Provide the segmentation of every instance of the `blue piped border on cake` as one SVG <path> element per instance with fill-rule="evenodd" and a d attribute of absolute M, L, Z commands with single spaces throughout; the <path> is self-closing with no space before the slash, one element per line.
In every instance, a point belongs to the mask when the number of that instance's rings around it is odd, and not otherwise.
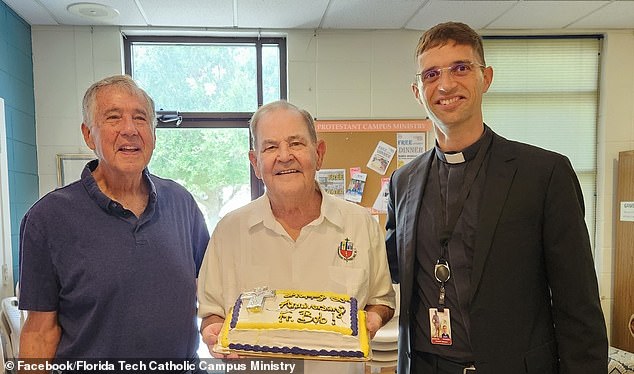
<path fill-rule="evenodd" d="M 350 298 L 351 308 L 351 322 L 352 336 L 357 336 L 358 334 L 358 308 L 357 299 L 352 297 Z"/>
<path fill-rule="evenodd" d="M 361 358 L 364 357 L 362 351 L 349 351 L 327 350 L 305 349 L 297 347 L 274 347 L 255 345 L 230 343 L 228 348 L 235 350 L 255 352 L 276 353 L 290 354 L 314 356 L 324 356 L 347 357 Z"/>
<path fill-rule="evenodd" d="M 230 323 L 230 328 L 235 328 L 238 320 L 240 309 L 241 309 L 242 299 L 243 298 L 239 297 L 238 298 L 234 306 L 232 315 Z"/>

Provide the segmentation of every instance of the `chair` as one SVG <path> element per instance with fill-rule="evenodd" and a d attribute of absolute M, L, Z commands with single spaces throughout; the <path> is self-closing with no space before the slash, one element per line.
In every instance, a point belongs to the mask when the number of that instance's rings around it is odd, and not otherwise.
<path fill-rule="evenodd" d="M 380 373 L 382 367 L 396 367 L 398 359 L 398 317 L 400 313 L 400 284 L 392 284 L 396 294 L 396 304 L 394 316 L 387 324 L 378 330 L 375 336 L 371 341 L 372 357 L 368 364 L 370 367 L 372 373 Z"/>
<path fill-rule="evenodd" d="M 20 311 L 18 307 L 18 296 L 14 297 L 6 297 L 0 301 L 0 361 L 6 362 L 8 360 L 13 360 L 18 358 L 20 335 L 22 327 L 26 319 L 27 311 Z M 4 363 L 0 369 L 0 374 L 4 374 L 5 370 Z M 19 284 L 16 284 L 16 295 L 19 295 Z M 12 373 L 13 371 L 7 369 L 5 373 Z"/>
<path fill-rule="evenodd" d="M 5 359 L 12 359 L 17 358 L 18 354 L 21 328 L 24 322 L 24 313 L 18 309 L 18 301 L 17 297 L 8 297 L 1 300 L 0 323 L 0 329 L 4 351 L 4 355 Z"/>

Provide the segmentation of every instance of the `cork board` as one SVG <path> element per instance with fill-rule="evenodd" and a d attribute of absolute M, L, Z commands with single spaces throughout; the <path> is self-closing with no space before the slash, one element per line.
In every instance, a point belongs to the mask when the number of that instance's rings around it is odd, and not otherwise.
<path fill-rule="evenodd" d="M 379 142 L 383 142 L 397 148 L 397 133 L 414 132 L 425 133 L 425 149 L 429 149 L 431 123 L 426 120 L 368 120 L 336 121 L 315 121 L 319 139 L 323 139 L 326 143 L 326 152 L 322 169 L 344 169 L 346 176 L 346 188 L 350 180 L 350 168 L 359 167 L 361 172 L 367 174 L 365 185 L 360 205 L 370 209 L 381 191 L 381 179 L 390 177 L 397 165 L 397 153 L 392 159 L 383 175 L 367 166 L 370 159 Z M 383 228 L 385 224 L 385 214 L 379 214 L 379 220 Z"/>

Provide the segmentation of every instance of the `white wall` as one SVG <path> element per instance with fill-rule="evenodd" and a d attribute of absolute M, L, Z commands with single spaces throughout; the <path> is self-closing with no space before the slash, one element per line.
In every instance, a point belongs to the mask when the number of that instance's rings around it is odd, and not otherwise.
<path fill-rule="evenodd" d="M 121 36 L 117 28 L 63 27 L 33 27 L 32 32 L 37 146 L 40 196 L 57 187 L 56 153 L 93 153 L 84 143 L 80 128 L 82 120 L 81 103 L 85 90 L 98 79 L 123 72 L 123 60 Z"/>
<path fill-rule="evenodd" d="M 625 30 L 606 33 L 602 65 L 597 158 L 597 229 L 595 255 L 596 267 L 599 279 L 601 301 L 608 325 L 608 333 L 611 333 L 611 320 L 613 300 L 615 228 L 615 220 L 619 213 L 615 200 L 617 185 L 618 152 L 634 149 L 634 72 L 629 67 L 634 59 L 634 30 Z"/>
<path fill-rule="evenodd" d="M 289 101 L 305 108 L 319 119 L 364 118 L 420 118 L 422 114 L 420 108 L 414 100 L 409 87 L 415 72 L 414 55 L 413 51 L 420 33 L 416 31 L 383 31 L 379 32 L 363 31 L 320 31 L 316 35 L 311 31 L 290 33 L 288 37 L 288 51 Z"/>
<path fill-rule="evenodd" d="M 291 31 L 288 36 L 289 101 L 305 108 L 319 119 L 340 118 L 422 118 L 423 112 L 411 96 L 409 85 L 415 71 L 413 51 L 421 32 L 414 31 L 320 31 L 316 35 L 311 31 Z M 93 81 L 106 76 L 123 72 L 121 37 L 118 29 L 113 27 L 92 28 L 84 27 L 32 27 L 40 194 L 44 194 L 56 186 L 55 154 L 60 153 L 88 152 L 80 133 L 81 113 L 80 102 L 84 91 Z M 607 31 L 604 45 L 598 142 L 598 182 L 596 260 L 602 303 L 610 332 L 613 275 L 615 170 L 619 151 L 634 149 L 634 71 L 627 67 L 634 59 L 634 30 Z"/>

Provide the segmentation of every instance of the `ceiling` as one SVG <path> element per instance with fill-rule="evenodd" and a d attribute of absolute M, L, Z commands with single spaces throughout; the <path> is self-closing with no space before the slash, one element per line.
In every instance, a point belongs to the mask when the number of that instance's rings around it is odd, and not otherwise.
<path fill-rule="evenodd" d="M 634 0 L 570 0 L 556 1 L 534 0 L 299 0 L 97 0 L 89 4 L 84 0 L 2 0 L 31 25 L 117 25 L 127 27 L 154 28 L 197 28 L 217 30 L 265 29 L 406 29 L 425 30 L 440 22 L 451 20 L 464 22 L 476 29 L 484 30 L 533 29 L 613 29 L 634 28 Z M 80 12 L 72 13 L 75 7 L 68 7 L 74 3 L 79 3 Z M 97 17 L 85 17 L 82 13 L 92 14 Z M 110 7 L 102 9 L 99 5 Z"/>

